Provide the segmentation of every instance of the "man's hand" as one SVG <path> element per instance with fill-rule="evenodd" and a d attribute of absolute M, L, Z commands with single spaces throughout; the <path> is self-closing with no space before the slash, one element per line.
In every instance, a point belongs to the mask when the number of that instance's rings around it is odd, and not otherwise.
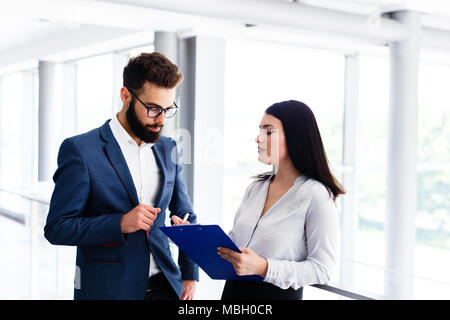
<path fill-rule="evenodd" d="M 233 266 L 237 275 L 243 276 L 246 275 L 259 275 L 265 277 L 267 272 L 268 264 L 267 260 L 259 256 L 254 252 L 250 249 L 246 248 L 239 248 L 243 253 L 239 253 L 233 250 L 227 248 L 219 247 L 218 250 L 218 254 L 224 259 L 230 262 Z"/>
<path fill-rule="evenodd" d="M 193 300 L 195 292 L 196 284 L 197 280 L 183 280 L 183 288 L 181 298 L 181 300 Z M 175 215 L 171 217 L 172 223 L 173 221 L 173 226 L 182 225 L 187 225 L 191 224 L 187 221 L 184 221 L 180 218 Z"/>
<path fill-rule="evenodd" d="M 143 230 L 148 231 L 152 225 L 158 214 L 161 210 L 160 208 L 155 208 L 145 204 L 140 204 L 134 208 L 129 212 L 123 215 L 121 221 L 121 229 L 122 233 L 132 233 L 138 230 Z"/>
<path fill-rule="evenodd" d="M 196 280 L 183 280 L 183 288 L 181 298 L 181 300 L 193 300 L 195 292 L 196 286 Z"/>

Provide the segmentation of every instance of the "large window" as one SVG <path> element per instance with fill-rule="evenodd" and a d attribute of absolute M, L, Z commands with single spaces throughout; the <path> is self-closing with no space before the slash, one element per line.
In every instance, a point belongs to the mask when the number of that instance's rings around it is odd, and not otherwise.
<path fill-rule="evenodd" d="M 5 188 L 18 188 L 29 185 L 36 180 L 36 169 L 35 164 L 37 145 L 37 80 L 36 71 L 31 70 L 0 76 L 0 183 L 0 187 Z"/>
<path fill-rule="evenodd" d="M 148 46 L 138 47 L 117 53 L 113 53 L 95 56 L 78 60 L 76 64 L 77 68 L 76 95 L 77 133 L 82 133 L 103 125 L 106 120 L 110 118 L 121 109 L 122 105 L 120 98 L 120 89 L 122 86 L 122 72 L 129 58 L 137 55 L 143 52 L 153 52 L 154 46 L 149 44 Z"/>
<path fill-rule="evenodd" d="M 77 63 L 77 80 L 76 84 L 77 100 L 77 133 L 82 133 L 100 126 L 112 115 L 113 109 L 113 54 L 107 54 L 79 60 Z"/>
<path fill-rule="evenodd" d="M 37 180 L 37 129 L 37 112 L 38 82 L 36 70 L 27 70 L 0 76 L 0 189 L 12 190 L 27 187 Z M 0 250 L 2 257 L 0 264 L 0 299 L 25 299 L 29 298 L 28 286 L 30 282 L 29 272 L 30 266 L 29 249 L 29 231 L 20 224 L 1 216 L 0 221 Z M 21 213 L 26 212 L 29 208 L 21 199 L 9 193 L 0 191 L 0 207 Z"/>
<path fill-rule="evenodd" d="M 450 80 L 450 65 L 440 64 L 422 61 L 420 67 L 419 79 L 418 132 L 418 162 L 417 166 L 418 208 L 416 222 L 416 237 L 414 271 L 414 290 L 416 298 L 423 291 L 436 291 L 439 286 L 435 286 L 432 281 L 419 280 L 421 278 L 450 283 L 450 278 L 447 271 L 450 267 L 450 204 L 448 195 L 450 191 L 450 143 L 448 138 L 450 134 L 450 94 L 446 87 Z M 386 204 L 388 133 L 389 89 L 389 55 L 376 56 L 362 55 L 360 59 L 360 97 L 358 114 L 357 155 L 355 170 L 357 185 L 357 210 L 359 218 L 359 229 L 355 240 L 356 248 L 355 260 L 372 266 L 384 268 L 386 247 L 384 229 L 386 214 Z M 356 272 L 356 282 L 363 285 L 366 289 L 375 292 L 383 293 L 383 272 L 378 272 L 379 277 L 369 277 L 365 274 Z"/>
<path fill-rule="evenodd" d="M 355 260 L 377 266 L 384 267 L 385 254 L 384 235 L 383 229 L 386 213 L 386 192 L 387 178 L 386 174 L 387 166 L 389 94 L 389 62 L 387 54 L 378 56 L 372 55 L 360 55 L 360 62 L 359 105 L 358 105 L 356 162 L 355 166 L 357 207 L 356 208 L 359 219 L 359 229 L 355 240 L 356 246 Z"/>
<path fill-rule="evenodd" d="M 271 167 L 263 164 L 258 161 L 255 139 L 259 131 L 258 127 L 265 109 L 273 103 L 292 99 L 304 102 L 312 109 L 316 117 L 328 157 L 332 167 L 342 163 L 343 104 L 344 82 L 344 56 L 335 53 L 298 47 L 253 42 L 229 41 L 227 45 L 226 59 L 225 102 L 225 124 L 224 141 L 225 145 L 224 208 L 224 230 L 231 230 L 234 215 L 240 203 L 246 188 L 252 181 L 250 177 L 258 173 L 270 171 Z"/>
<path fill-rule="evenodd" d="M 346 240 L 347 244 L 351 243 L 354 247 L 350 252 L 345 252 L 343 258 L 345 262 L 352 261 L 358 262 L 354 264 L 343 264 L 342 268 L 349 268 L 352 274 L 348 274 L 349 270 L 342 270 L 341 274 L 346 275 L 342 280 L 346 282 L 351 281 L 351 285 L 362 288 L 370 292 L 381 294 L 384 292 L 384 275 L 383 271 L 385 259 L 384 223 L 386 214 L 386 180 L 388 136 L 389 86 L 389 68 L 388 51 L 383 53 L 359 55 L 359 84 L 354 87 L 359 88 L 358 97 L 356 125 L 356 135 L 353 139 L 356 148 L 353 171 L 354 181 L 353 194 L 346 195 L 354 200 L 353 212 L 343 212 L 343 215 L 355 216 L 358 222 L 356 233 L 351 230 L 350 234 L 343 233 L 342 237 L 354 237 Z"/>
<path fill-rule="evenodd" d="M 450 82 L 450 63 L 445 64 L 422 61 L 419 73 L 418 137 L 418 161 L 417 168 L 418 190 L 418 209 L 416 223 L 416 228 L 415 273 L 421 276 L 450 283 L 450 276 L 448 272 L 450 268 L 450 141 L 450 92 L 447 87 Z"/>

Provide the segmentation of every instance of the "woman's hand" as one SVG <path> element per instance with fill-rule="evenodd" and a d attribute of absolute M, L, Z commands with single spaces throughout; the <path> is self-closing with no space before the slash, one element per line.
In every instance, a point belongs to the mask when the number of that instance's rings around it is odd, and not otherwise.
<path fill-rule="evenodd" d="M 230 262 L 233 266 L 237 275 L 241 276 L 248 275 L 259 275 L 265 277 L 267 272 L 268 264 L 267 260 L 259 256 L 254 252 L 250 249 L 246 248 L 239 248 L 243 253 L 239 253 L 233 250 L 222 247 L 218 247 L 218 254 L 224 259 Z"/>

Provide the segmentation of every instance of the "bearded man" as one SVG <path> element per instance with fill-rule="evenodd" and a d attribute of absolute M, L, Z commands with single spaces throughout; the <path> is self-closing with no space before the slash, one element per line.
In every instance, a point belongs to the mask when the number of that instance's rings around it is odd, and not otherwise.
<path fill-rule="evenodd" d="M 64 140 L 60 147 L 58 157 L 58 167 L 53 177 L 55 183 L 44 232 L 46 238 L 51 244 L 77 246 L 74 299 L 128 299 L 164 300 L 193 299 L 199 267 L 180 250 L 177 263 L 173 262 L 168 239 L 158 228 L 165 225 L 166 209 L 170 210 L 171 224 L 176 225 L 183 223 L 182 218 L 189 212 L 187 223 L 196 223 L 196 216 L 193 211 L 177 156 L 176 144 L 173 139 L 161 135 L 166 119 L 174 116 L 179 108 L 174 101 L 176 88 L 182 80 L 182 75 L 177 66 L 160 53 L 155 52 L 150 54 L 144 53 L 130 59 L 123 72 L 123 86 L 119 92 L 124 106 L 115 116 L 100 127 L 85 133 Z"/>

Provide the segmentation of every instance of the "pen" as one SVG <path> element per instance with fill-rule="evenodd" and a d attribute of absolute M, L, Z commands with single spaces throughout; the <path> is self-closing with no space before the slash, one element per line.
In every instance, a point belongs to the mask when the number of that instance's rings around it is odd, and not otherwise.
<path fill-rule="evenodd" d="M 188 213 L 186 213 L 183 218 L 183 223 L 186 222 L 189 217 L 190 214 Z"/>

